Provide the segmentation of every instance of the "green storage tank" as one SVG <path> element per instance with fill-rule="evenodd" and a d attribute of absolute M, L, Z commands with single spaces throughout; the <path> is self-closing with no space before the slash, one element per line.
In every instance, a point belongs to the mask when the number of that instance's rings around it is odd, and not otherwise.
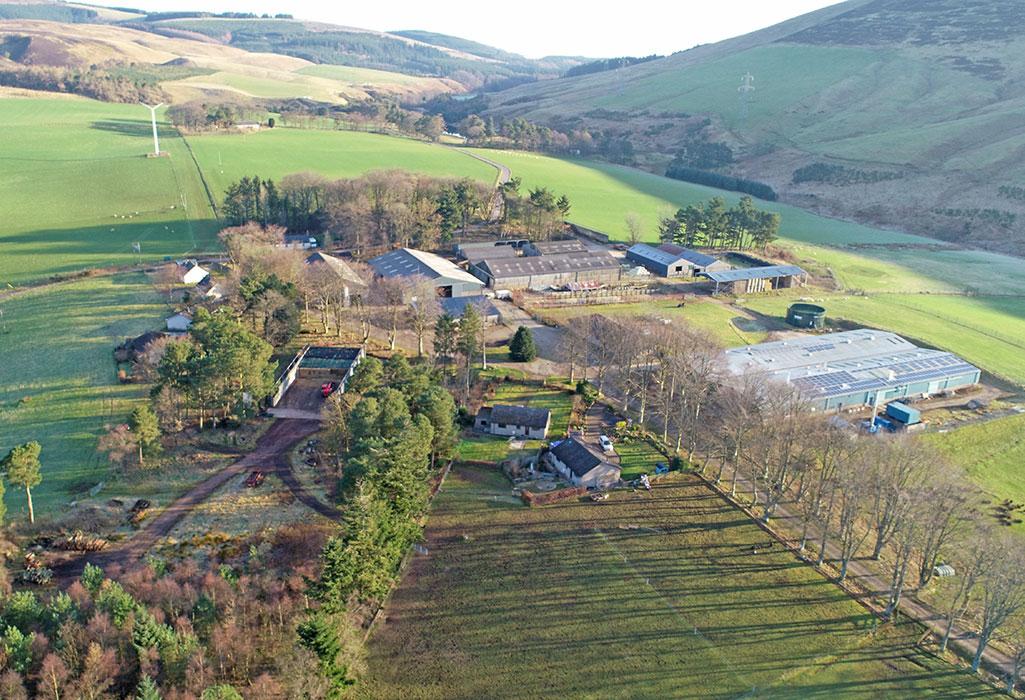
<path fill-rule="evenodd" d="M 794 303 L 789 307 L 786 318 L 787 323 L 793 326 L 801 328 L 820 329 L 824 328 L 826 309 L 817 305 L 805 303 Z"/>

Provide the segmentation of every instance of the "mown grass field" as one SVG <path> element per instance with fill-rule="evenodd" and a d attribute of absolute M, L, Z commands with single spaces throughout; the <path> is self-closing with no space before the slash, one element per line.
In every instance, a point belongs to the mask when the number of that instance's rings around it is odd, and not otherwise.
<path fill-rule="evenodd" d="M 42 483 L 33 491 L 37 515 L 50 516 L 63 504 L 107 478 L 107 460 L 96 454 L 96 441 L 105 424 L 124 420 L 135 404 L 145 396 L 147 387 L 118 384 L 112 350 L 125 339 L 162 326 L 166 306 L 142 273 L 89 279 L 26 292 L 0 302 L 0 358 L 0 450 L 4 455 L 13 445 L 33 439 L 42 443 Z M 26 507 L 24 493 L 9 487 L 6 499 L 12 517 L 19 518 Z"/>
<path fill-rule="evenodd" d="M 0 156 L 0 247 L 0 285 L 17 284 L 55 273 L 136 261 L 131 244 L 139 242 L 145 259 L 214 248 L 216 228 L 200 178 L 182 139 L 169 128 L 161 127 L 161 148 L 171 155 L 165 158 L 145 158 L 153 147 L 148 112 L 140 106 L 108 104 L 82 99 L 7 99 L 0 100 L 0 129 L 5 134 Z"/>
<path fill-rule="evenodd" d="M 932 433 L 925 435 L 923 439 L 944 453 L 955 463 L 963 466 L 968 475 L 979 487 L 996 501 L 1008 499 L 1020 504 L 1025 504 L 1025 481 L 1022 477 L 1025 469 L 1025 414 L 1019 414 L 964 426 L 945 433 Z M 1025 532 L 1025 527 L 1018 525 L 1017 530 Z"/>
<path fill-rule="evenodd" d="M 922 630 L 913 624 L 884 629 L 872 637 L 873 618 L 836 587 L 778 547 L 752 554 L 752 546 L 768 544 L 764 532 L 692 477 L 683 474 L 656 486 L 653 493 L 619 493 L 603 504 L 572 502 L 531 510 L 509 496 L 509 483 L 495 471 L 456 467 L 437 498 L 427 529 L 428 556 L 416 557 L 386 610 L 386 619 L 370 639 L 367 677 L 357 689 L 360 697 L 449 698 L 571 697 L 576 698 L 697 697 L 902 697 L 973 698 L 993 695 L 981 682 L 913 646 Z"/>
<path fill-rule="evenodd" d="M 244 176 L 258 175 L 264 178 L 280 178 L 286 175 L 306 171 L 317 172 L 332 178 L 357 177 L 371 170 L 400 169 L 441 177 L 467 177 L 489 183 L 494 181 L 496 173 L 494 168 L 452 149 L 411 139 L 357 132 L 276 128 L 250 134 L 206 134 L 189 137 L 189 142 L 215 198 L 219 200 L 229 185 Z"/>
<path fill-rule="evenodd" d="M 650 317 L 697 328 L 709 334 L 712 338 L 725 347 L 740 346 L 764 341 L 768 333 L 758 325 L 758 321 L 742 309 L 733 307 L 721 302 L 705 299 L 688 300 L 682 308 L 677 301 L 651 300 L 643 302 L 586 306 L 552 308 L 540 310 L 539 314 L 560 323 L 574 317 L 598 314 L 614 317 L 632 316 L 637 317 Z"/>
<path fill-rule="evenodd" d="M 621 469 L 621 478 L 625 481 L 633 480 L 643 474 L 654 475 L 655 467 L 658 462 L 668 463 L 668 458 L 656 449 L 646 440 L 632 439 L 628 441 L 616 441 L 615 446 L 615 451 L 620 460 L 619 465 Z"/>

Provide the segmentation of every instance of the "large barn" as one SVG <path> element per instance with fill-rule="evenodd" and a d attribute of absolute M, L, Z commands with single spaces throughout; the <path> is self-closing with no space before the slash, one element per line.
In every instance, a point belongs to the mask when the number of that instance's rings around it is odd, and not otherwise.
<path fill-rule="evenodd" d="M 972 386 L 979 382 L 981 371 L 953 353 L 921 348 L 895 334 L 869 329 L 861 329 L 830 334 L 809 336 L 731 349 L 725 352 L 728 368 L 735 374 L 756 373 L 787 382 L 796 388 L 808 402 L 811 410 L 826 411 L 880 404 L 896 400 L 924 397 Z"/>
<path fill-rule="evenodd" d="M 704 272 L 703 275 L 714 282 L 714 294 L 725 293 L 739 295 L 796 287 L 803 284 L 808 274 L 800 267 L 792 265 L 776 265 L 757 267 Z"/>
<path fill-rule="evenodd" d="M 622 268 L 619 262 L 605 251 L 589 251 L 585 253 L 534 256 L 517 258 L 485 259 L 471 266 L 471 272 L 493 289 L 523 289 L 542 290 L 550 287 L 582 282 L 607 284 L 616 282 L 621 278 Z"/>
<path fill-rule="evenodd" d="M 484 285 L 481 281 L 452 262 L 433 253 L 405 248 L 401 248 L 371 259 L 368 262 L 378 276 L 391 279 L 405 279 L 411 282 L 417 279 L 426 279 L 434 282 L 439 297 L 462 297 L 481 296 Z"/>
<path fill-rule="evenodd" d="M 640 243 L 629 248 L 626 254 L 627 259 L 662 277 L 693 277 L 701 273 L 731 269 L 728 264 L 708 255 L 672 244 L 664 244 L 658 247 Z"/>

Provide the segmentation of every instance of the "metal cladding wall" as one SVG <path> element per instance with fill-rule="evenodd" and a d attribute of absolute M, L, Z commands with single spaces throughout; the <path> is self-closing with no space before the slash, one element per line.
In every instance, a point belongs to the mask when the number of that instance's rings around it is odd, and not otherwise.
<path fill-rule="evenodd" d="M 914 398 L 973 386 L 979 383 L 981 376 L 981 372 L 977 371 L 969 374 L 958 375 L 928 382 L 913 383 L 889 390 L 879 396 L 880 403 L 906 398 Z M 816 410 L 836 410 L 871 405 L 875 402 L 876 398 L 875 392 L 858 392 L 843 396 L 834 397 L 812 404 L 812 408 Z"/>
<path fill-rule="evenodd" d="M 594 281 L 608 283 L 617 282 L 621 276 L 621 269 L 612 270 L 587 270 L 551 273 L 512 277 L 499 277 L 491 280 L 490 286 L 496 289 L 528 289 L 539 290 L 572 282 Z"/>

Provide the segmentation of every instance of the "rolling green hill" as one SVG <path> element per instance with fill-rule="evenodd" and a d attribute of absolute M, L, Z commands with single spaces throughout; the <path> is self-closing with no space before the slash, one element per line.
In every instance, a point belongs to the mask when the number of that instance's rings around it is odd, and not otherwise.
<path fill-rule="evenodd" d="M 1016 252 L 1025 252 L 1025 194 L 1009 189 L 1025 185 L 1025 82 L 1025 6 L 1014 0 L 852 0 L 742 37 L 678 53 L 667 58 L 597 74 L 520 86 L 492 96 L 489 110 L 496 115 L 520 115 L 565 129 L 584 126 L 628 133 L 643 162 L 658 170 L 688 141 L 697 138 L 730 146 L 736 161 L 722 170 L 769 183 L 788 201 L 831 214 L 969 244 Z M 794 171 L 811 164 L 821 176 L 794 183 Z M 751 90 L 741 91 L 743 76 L 749 74 Z"/>

